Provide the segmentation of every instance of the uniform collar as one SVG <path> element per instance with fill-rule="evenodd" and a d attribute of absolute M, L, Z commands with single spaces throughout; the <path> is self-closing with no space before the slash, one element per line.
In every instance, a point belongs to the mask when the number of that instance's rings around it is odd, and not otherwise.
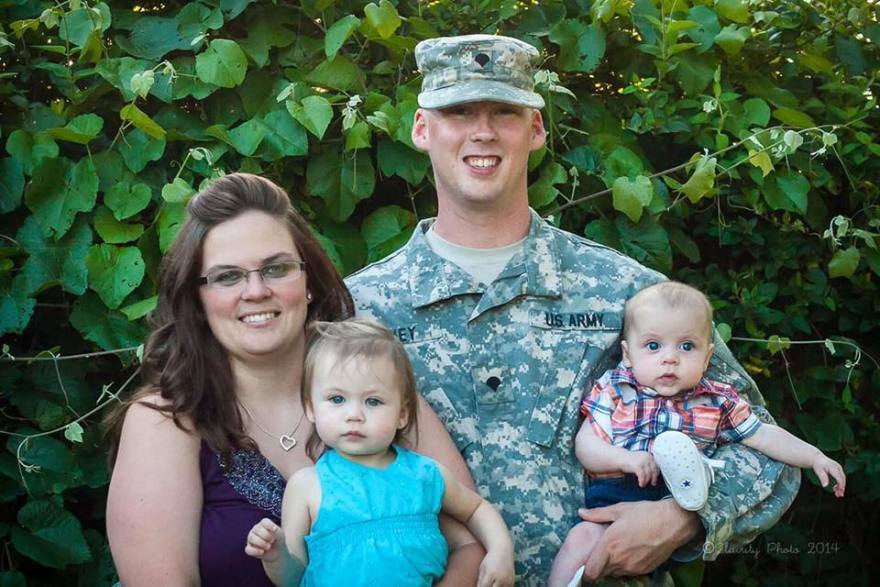
<path fill-rule="evenodd" d="M 420 221 L 406 246 L 408 262 L 413 269 L 410 274 L 410 285 L 413 307 L 423 307 L 458 295 L 486 293 L 487 288 L 475 282 L 472 276 L 456 265 L 438 256 L 428 244 L 426 232 L 436 219 L 432 218 Z M 513 288 L 520 293 L 535 296 L 558 298 L 562 293 L 560 259 L 552 227 L 531 209 L 531 221 L 528 235 L 522 250 L 511 259 L 488 289 L 501 283 L 510 284 L 512 280 L 521 282 Z"/>

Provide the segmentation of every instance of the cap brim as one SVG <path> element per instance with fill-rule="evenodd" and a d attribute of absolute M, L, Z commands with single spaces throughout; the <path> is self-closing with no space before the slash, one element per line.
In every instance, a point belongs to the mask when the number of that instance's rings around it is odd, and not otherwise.
<path fill-rule="evenodd" d="M 543 108 L 545 104 L 543 97 L 535 92 L 516 88 L 508 84 L 491 80 L 474 80 L 455 84 L 435 90 L 419 93 L 418 98 L 419 106 L 426 109 L 439 109 L 461 104 L 486 101 L 503 103 L 532 108 Z"/>

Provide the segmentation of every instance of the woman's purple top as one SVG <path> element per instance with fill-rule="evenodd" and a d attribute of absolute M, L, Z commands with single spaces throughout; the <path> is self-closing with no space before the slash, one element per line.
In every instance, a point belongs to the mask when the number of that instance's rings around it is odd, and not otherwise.
<path fill-rule="evenodd" d="M 244 553 L 248 532 L 260 519 L 267 517 L 280 524 L 281 506 L 285 483 L 281 474 L 261 453 L 244 450 L 234 451 L 230 467 L 223 466 L 219 456 L 202 441 L 200 453 L 200 465 L 203 488 L 203 507 L 200 533 L 199 564 L 202 587 L 250 586 L 267 587 L 273 586 L 264 572 L 260 561 Z"/>

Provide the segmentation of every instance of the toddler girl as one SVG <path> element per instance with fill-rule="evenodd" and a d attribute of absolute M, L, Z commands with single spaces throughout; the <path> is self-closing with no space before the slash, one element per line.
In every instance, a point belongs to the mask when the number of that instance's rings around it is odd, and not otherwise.
<path fill-rule="evenodd" d="M 434 584 L 445 573 L 447 545 L 437 523 L 440 510 L 467 525 L 487 550 L 479 571 L 479 586 L 513 586 L 514 572 L 512 543 L 505 524 L 494 508 L 477 494 L 460 484 L 441 464 L 401 447 L 399 443 L 416 426 L 417 398 L 414 378 L 403 346 L 389 330 L 365 319 L 339 322 L 315 322 L 311 324 L 304 365 L 302 398 L 306 416 L 315 426 L 306 451 L 312 459 L 323 445 L 324 451 L 314 467 L 303 468 L 288 479 L 282 506 L 282 533 L 270 519 L 264 519 L 249 532 L 246 553 L 261 559 L 267 574 L 276 585 L 372 585 L 418 586 Z"/>
<path fill-rule="evenodd" d="M 601 376 L 580 408 L 586 418 L 576 436 L 575 453 L 591 477 L 585 503 L 588 508 L 601 507 L 624 501 L 657 500 L 670 493 L 682 508 L 693 511 L 701 509 L 707 501 L 713 467 L 724 466 L 724 461 L 707 460 L 721 443 L 740 442 L 788 465 L 813 469 L 824 487 L 832 476 L 835 496 L 843 497 L 846 481 L 842 467 L 816 448 L 775 425 L 761 423 L 731 386 L 704 378 L 712 353 L 712 309 L 706 296 L 694 288 L 678 282 L 662 282 L 643 289 L 627 301 L 624 310 L 621 365 Z M 571 530 L 552 567 L 549 586 L 578 584 L 585 563 L 605 526 L 583 521 Z M 668 490 L 656 484 L 661 473 Z"/>

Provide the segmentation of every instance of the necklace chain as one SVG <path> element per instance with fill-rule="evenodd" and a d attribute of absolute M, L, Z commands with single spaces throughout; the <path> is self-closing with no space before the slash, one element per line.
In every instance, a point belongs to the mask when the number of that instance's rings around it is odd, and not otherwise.
<path fill-rule="evenodd" d="M 278 441 L 282 449 L 286 452 L 291 450 L 297 443 L 295 435 L 301 425 L 304 418 L 304 409 L 297 423 L 291 432 L 287 434 L 278 435 L 271 432 L 264 428 L 256 419 L 253 414 L 244 403 L 239 400 L 238 402 L 249 418 L 259 430 L 271 438 Z"/>

